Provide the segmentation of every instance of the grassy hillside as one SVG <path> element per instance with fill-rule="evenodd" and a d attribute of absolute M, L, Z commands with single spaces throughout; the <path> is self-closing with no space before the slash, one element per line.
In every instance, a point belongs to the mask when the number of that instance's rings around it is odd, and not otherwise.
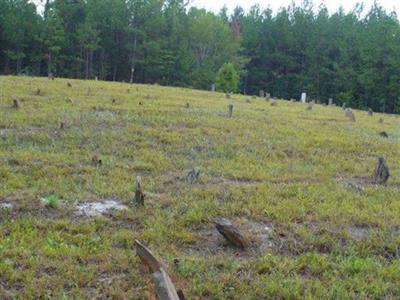
<path fill-rule="evenodd" d="M 371 118 L 366 112 L 355 111 L 357 122 L 348 121 L 341 108 L 316 105 L 308 112 L 303 104 L 277 100 L 276 106 L 260 98 L 234 96 L 229 100 L 222 94 L 156 86 L 40 78 L 0 77 L 0 205 L 0 299 L 154 299 L 154 288 L 150 276 L 135 255 L 134 240 L 139 239 L 164 261 L 177 288 L 182 288 L 188 299 L 400 299 L 400 168 L 399 164 L 400 122 L 399 116 L 374 114 Z M 218 216 L 230 219 L 252 243 L 245 252 L 228 245 L 215 229 L 213 222 Z M 97 218 L 78 214 L 76 206 L 83 203 L 110 200 L 130 206 L 129 210 L 111 211 Z M 392 175 L 386 185 L 377 186 L 371 180 L 379 155 L 387 159 Z M 140 175 L 146 195 L 144 208 L 131 206 L 135 190 L 135 177 Z M 201 170 L 200 179 L 191 185 L 184 178 L 194 166 Z M 227 101 L 234 104 L 233 118 L 227 118 Z M 12 108 L 12 96 L 20 98 L 20 109 Z M 380 131 L 387 131 L 389 138 L 378 136 Z"/>

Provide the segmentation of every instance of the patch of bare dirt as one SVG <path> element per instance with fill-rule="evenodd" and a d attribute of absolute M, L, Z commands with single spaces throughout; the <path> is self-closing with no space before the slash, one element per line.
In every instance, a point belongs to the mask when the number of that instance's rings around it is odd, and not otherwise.
<path fill-rule="evenodd" d="M 365 226 L 352 226 L 348 228 L 348 236 L 357 241 L 361 241 L 366 239 L 370 236 L 372 229 L 371 227 Z"/>
<path fill-rule="evenodd" d="M 197 231 L 198 238 L 198 242 L 189 248 L 189 252 L 193 252 L 201 255 L 218 254 L 224 253 L 236 256 L 240 258 L 245 258 L 249 256 L 259 255 L 267 251 L 269 251 L 291 255 L 294 255 L 304 251 L 304 247 L 300 241 L 292 234 L 274 226 L 271 222 L 265 221 L 259 221 L 244 219 L 236 219 L 233 223 L 241 233 L 248 240 L 250 245 L 246 250 L 242 250 L 230 244 L 217 230 L 212 224 Z"/>

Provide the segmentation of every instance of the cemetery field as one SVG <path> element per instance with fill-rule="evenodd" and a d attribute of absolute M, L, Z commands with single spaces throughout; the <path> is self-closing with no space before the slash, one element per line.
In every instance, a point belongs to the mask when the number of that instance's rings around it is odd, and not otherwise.
<path fill-rule="evenodd" d="M 151 274 L 136 255 L 135 240 L 141 241 L 162 261 L 177 290 L 182 289 L 187 299 L 400 299 L 400 117 L 354 110 L 356 123 L 347 118 L 341 107 L 315 105 L 309 110 L 305 104 L 235 95 L 228 100 L 224 94 L 158 86 L 25 77 L 0 77 L 0 299 L 155 299 L 155 290 Z M 244 250 L 230 245 L 217 230 L 214 223 L 220 217 L 231 221 L 249 243 Z M 392 177 L 383 185 L 374 184 L 373 176 L 379 157 L 385 157 Z M 145 198 L 143 208 L 134 204 L 136 176 L 141 178 Z M 194 168 L 200 171 L 200 176 L 189 183 L 186 175 Z M 228 104 L 233 104 L 233 116 L 228 118 Z M 108 211 L 100 205 L 117 206 Z"/>

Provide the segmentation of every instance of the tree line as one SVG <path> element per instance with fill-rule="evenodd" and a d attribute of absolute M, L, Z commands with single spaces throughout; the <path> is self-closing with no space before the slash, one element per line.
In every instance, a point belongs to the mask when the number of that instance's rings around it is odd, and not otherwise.
<path fill-rule="evenodd" d="M 311 1 L 305 0 L 301 6 L 292 5 L 275 12 L 269 9 L 262 10 L 256 4 L 247 13 L 239 6 L 230 15 L 225 7 L 218 14 L 189 6 L 186 0 L 46 0 L 41 11 L 29 0 L 0 0 L 0 72 L 4 74 L 20 74 L 80 78 L 147 83 L 208 89 L 216 82 L 218 74 L 224 74 L 220 67 L 234 67 L 238 80 L 237 91 L 247 94 L 258 94 L 259 90 L 264 90 L 274 96 L 288 99 L 300 97 L 301 92 L 306 92 L 313 99 L 326 103 L 331 97 L 339 104 L 345 102 L 350 106 L 378 111 L 400 113 L 400 30 L 399 21 L 396 14 L 387 12 L 377 3 L 367 10 L 358 3 L 351 12 L 346 12 L 341 8 L 331 15 L 323 5 L 315 9 Z"/>

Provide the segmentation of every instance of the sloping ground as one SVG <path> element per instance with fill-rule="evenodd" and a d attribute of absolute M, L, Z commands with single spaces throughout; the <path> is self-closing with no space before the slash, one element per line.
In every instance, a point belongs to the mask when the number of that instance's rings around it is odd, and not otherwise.
<path fill-rule="evenodd" d="M 154 299 L 154 286 L 135 254 L 133 240 L 138 239 L 147 245 L 164 261 L 177 288 L 183 289 L 187 299 L 349 299 L 400 299 L 400 120 L 398 116 L 374 114 L 371 118 L 366 112 L 355 111 L 357 122 L 348 121 L 341 108 L 316 105 L 309 112 L 303 104 L 280 101 L 274 106 L 262 99 L 234 95 L 230 101 L 222 94 L 155 86 L 39 78 L 0 77 L 0 298 L 5 299 L 53 298 L 58 299 Z M 246 252 L 227 245 L 212 223 L 218 217 L 230 218 L 252 243 Z M 386 185 L 378 186 L 370 181 L 379 155 L 386 158 L 392 175 Z M 116 203 L 119 208 L 99 215 L 81 213 L 78 207 L 86 207 L 89 202 Z M 144 208 L 131 207 L 137 175 L 141 176 L 146 195 Z M 189 184 L 184 178 L 194 166 L 201 170 L 199 181 Z M 12 109 L 12 95 L 20 99 L 20 109 Z M 228 101 L 234 104 L 233 118 L 227 118 Z M 389 138 L 379 137 L 380 131 L 387 131 Z"/>

